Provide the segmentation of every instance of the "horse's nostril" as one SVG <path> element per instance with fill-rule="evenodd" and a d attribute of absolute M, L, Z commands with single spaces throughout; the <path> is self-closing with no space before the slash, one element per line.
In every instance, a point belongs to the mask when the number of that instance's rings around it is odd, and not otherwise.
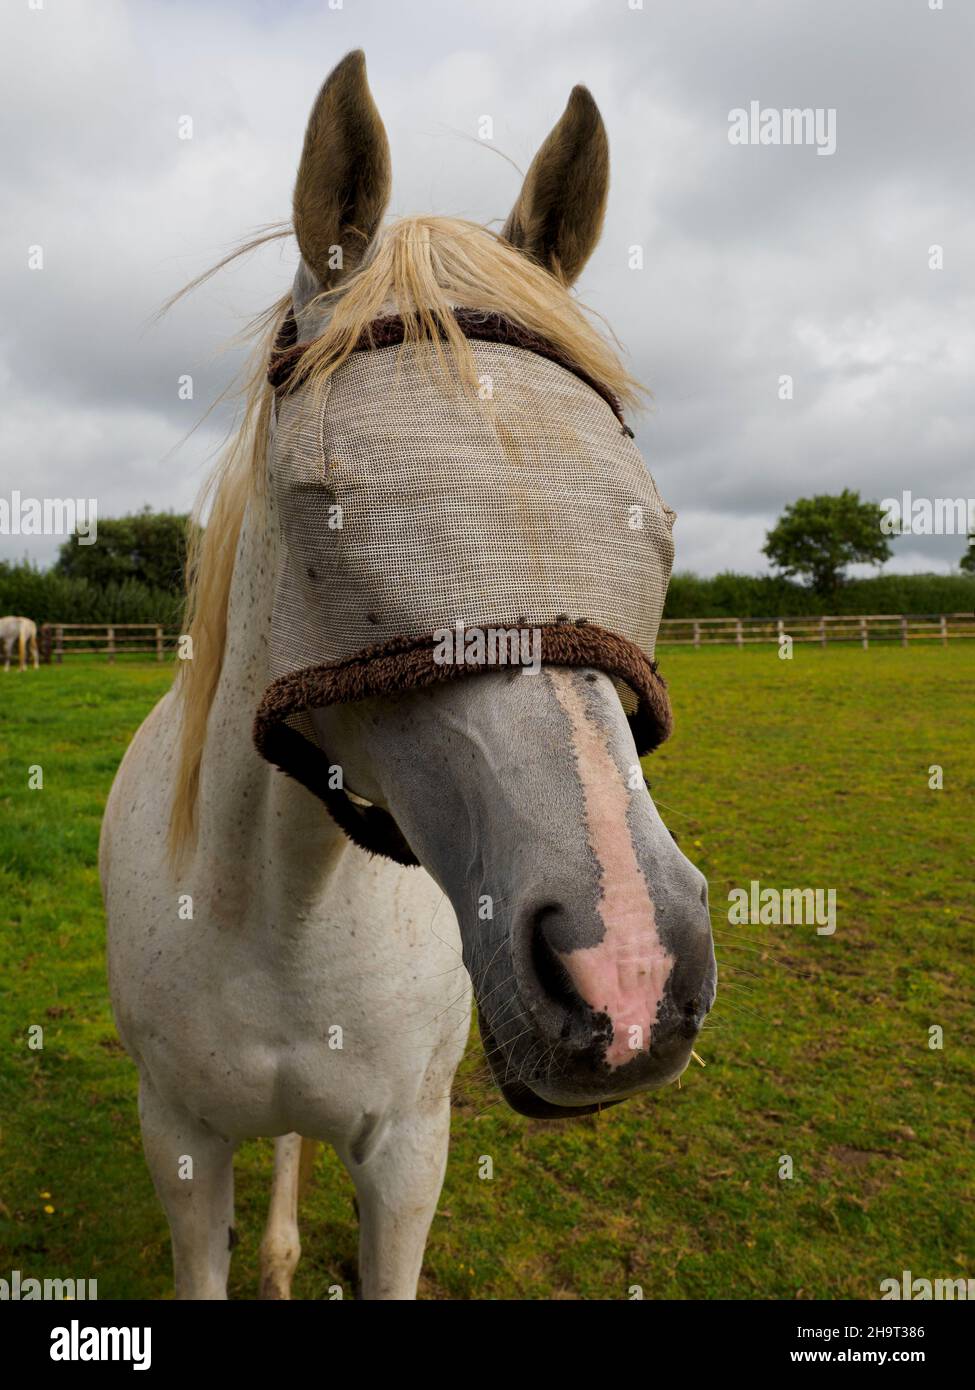
<path fill-rule="evenodd" d="M 543 925 L 545 918 L 556 914 L 558 909 L 546 907 L 540 910 L 533 920 L 531 934 L 531 955 L 532 965 L 537 979 L 547 997 L 561 1004 L 568 1009 L 574 1006 L 578 1001 L 570 976 L 546 938 Z"/>
<path fill-rule="evenodd" d="M 579 1008 L 582 1002 L 565 967 L 562 963 L 545 935 L 545 922 L 557 916 L 560 910 L 556 904 L 547 904 L 534 914 L 531 925 L 531 964 L 537 980 L 547 998 L 559 1004 L 569 1013 Z"/>

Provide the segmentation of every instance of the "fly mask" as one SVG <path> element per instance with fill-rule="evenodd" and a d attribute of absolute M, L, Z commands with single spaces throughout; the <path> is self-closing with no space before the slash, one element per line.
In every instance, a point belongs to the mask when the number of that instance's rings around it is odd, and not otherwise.
<path fill-rule="evenodd" d="M 281 531 L 271 647 L 272 678 L 258 709 L 253 737 L 261 755 L 309 789 L 357 845 L 408 865 L 418 862 L 389 812 L 350 798 L 314 730 L 309 711 L 327 705 L 408 691 L 518 663 L 595 668 L 614 678 L 641 755 L 657 746 L 671 732 L 670 702 L 652 656 L 673 559 L 673 512 L 664 505 L 612 394 L 541 339 L 496 314 L 457 309 L 454 317 L 471 344 L 480 391 L 465 390 L 429 362 L 429 343 L 403 345 L 404 323 L 396 316 L 376 320 L 344 363 L 324 380 L 302 380 L 302 358 L 309 345 L 279 341 L 268 372 L 279 398 L 272 439 L 272 485 Z"/>

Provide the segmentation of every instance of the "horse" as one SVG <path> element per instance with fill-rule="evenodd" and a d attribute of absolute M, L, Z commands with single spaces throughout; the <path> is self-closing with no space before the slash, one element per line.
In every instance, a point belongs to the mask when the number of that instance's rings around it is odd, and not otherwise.
<path fill-rule="evenodd" d="M 187 658 L 123 756 L 106 808 L 99 857 L 106 914 L 109 985 L 117 1031 L 138 1072 L 143 1151 L 169 1224 L 178 1299 L 225 1299 L 233 1243 L 233 1160 L 236 1146 L 253 1137 L 274 1137 L 271 1204 L 261 1249 L 261 1296 L 288 1299 L 300 1250 L 297 1203 L 319 1141 L 331 1144 L 354 1181 L 359 1227 L 358 1296 L 370 1299 L 415 1299 L 425 1245 L 446 1170 L 452 1078 L 468 1042 L 473 996 L 493 1079 L 517 1113 L 558 1120 L 592 1113 L 681 1076 L 717 988 L 706 881 L 662 823 L 642 773 L 616 671 L 586 656 L 600 646 L 585 628 L 558 626 L 535 675 L 500 667 L 396 690 L 365 681 L 355 697 L 308 708 L 306 758 L 317 738 L 348 791 L 341 816 L 297 759 L 289 777 L 255 748 L 255 712 L 274 687 L 270 652 L 277 637 L 273 579 L 288 543 L 281 499 L 281 411 L 314 441 L 328 392 L 343 390 L 353 406 L 364 337 L 392 309 L 408 347 L 438 375 L 440 419 L 424 425 L 424 448 L 451 426 L 452 412 L 476 409 L 483 378 L 474 349 L 490 352 L 515 381 L 534 364 L 556 388 L 586 380 L 620 401 L 634 403 L 637 385 L 569 293 L 600 235 L 608 188 L 608 141 L 591 93 L 579 85 L 536 156 L 501 233 L 457 219 L 423 216 L 386 221 L 391 159 L 360 51 L 347 55 L 330 74 L 313 103 L 293 193 L 299 260 L 293 286 L 264 318 L 243 421 L 215 473 L 206 529 L 196 533 L 190 560 Z M 579 453 L 559 414 L 558 396 L 532 396 L 526 429 L 547 430 Z M 458 329 L 463 308 L 505 318 L 507 340 L 476 344 Z M 267 378 L 274 352 L 301 368 L 283 396 Z M 632 447 L 607 403 L 590 393 L 604 435 Z M 382 824 L 401 849 L 379 852 L 362 827 Z"/>
<path fill-rule="evenodd" d="M 0 617 L 0 644 L 3 648 L 4 656 L 4 672 L 9 671 L 11 655 L 15 643 L 17 644 L 19 661 L 18 670 L 25 671 L 29 655 L 35 670 L 39 668 L 39 655 L 36 623 L 31 619 L 15 616 Z"/>

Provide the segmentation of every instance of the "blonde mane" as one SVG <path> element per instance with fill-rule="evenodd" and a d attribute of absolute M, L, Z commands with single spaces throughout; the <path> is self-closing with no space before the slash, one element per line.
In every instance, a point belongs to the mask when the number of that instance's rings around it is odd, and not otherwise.
<path fill-rule="evenodd" d="M 471 345 L 456 323 L 450 309 L 461 306 L 499 313 L 519 326 L 545 338 L 569 360 L 612 391 L 626 407 L 638 407 L 643 391 L 561 281 L 489 230 L 464 220 L 425 216 L 397 220 L 379 234 L 362 265 L 335 289 L 321 293 L 313 303 L 330 312 L 325 332 L 303 353 L 295 378 L 314 383 L 331 375 L 350 356 L 364 330 L 378 317 L 393 310 L 402 316 L 406 329 L 404 346 L 427 344 L 431 361 L 476 389 L 477 373 Z M 194 524 L 187 566 L 187 599 L 184 629 L 192 640 L 192 659 L 180 663 L 175 689 L 182 706 L 182 724 L 169 833 L 170 855 L 177 862 L 195 838 L 199 780 L 208 719 L 222 670 L 230 590 L 239 535 L 248 503 L 263 496 L 266 449 L 274 397 L 266 378 L 267 358 L 276 341 L 290 303 L 289 294 L 255 322 L 258 347 L 242 392 L 245 403 L 241 426 L 204 489 L 195 513 L 198 518 L 210 498 L 212 505 L 205 529 Z M 257 238 L 219 263 L 215 270 L 266 241 L 288 234 L 285 228 Z M 210 271 L 186 289 L 192 289 L 210 275 Z"/>

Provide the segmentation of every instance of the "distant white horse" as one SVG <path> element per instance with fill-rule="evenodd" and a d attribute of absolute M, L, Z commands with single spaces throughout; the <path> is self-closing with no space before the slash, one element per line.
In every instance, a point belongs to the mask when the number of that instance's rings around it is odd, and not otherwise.
<path fill-rule="evenodd" d="M 26 670 L 28 654 L 36 670 L 39 665 L 39 658 L 36 623 L 31 619 L 15 616 L 0 617 L 0 645 L 2 645 L 4 657 L 4 670 L 9 671 L 11 655 L 16 642 L 18 648 L 19 670 Z"/>
<path fill-rule="evenodd" d="M 276 459 L 274 397 L 262 374 L 251 390 L 248 420 L 220 475 L 191 594 L 193 658 L 135 736 L 110 792 L 99 858 L 107 913 L 110 986 L 119 1033 L 140 1072 L 140 1118 L 147 1162 L 170 1225 L 179 1298 L 225 1299 L 233 1233 L 233 1154 L 240 1141 L 276 1135 L 274 1187 L 262 1252 L 262 1294 L 287 1298 L 299 1252 L 296 1204 L 312 1141 L 330 1141 L 351 1174 L 359 1200 L 361 1293 L 368 1298 L 413 1298 L 447 1160 L 451 1081 L 469 1033 L 472 978 L 491 1067 L 509 1103 L 526 1114 L 568 1118 L 672 1080 L 683 1070 L 716 986 L 705 881 L 668 834 L 640 777 L 636 747 L 614 683 L 603 671 L 553 664 L 534 677 L 498 672 L 314 711 L 317 730 L 359 798 L 392 814 L 423 868 L 371 857 L 344 835 L 314 795 L 258 757 L 251 737 L 255 711 L 267 688 L 280 517 L 269 477 Z M 357 52 L 343 60 L 325 83 L 311 115 L 295 191 L 295 228 L 303 259 L 293 289 L 269 325 L 268 350 L 294 302 L 297 343 L 326 342 L 321 378 L 350 356 L 364 328 L 393 304 L 405 321 L 434 307 L 443 323 L 454 305 L 482 306 L 545 334 L 560 356 L 628 400 L 633 386 L 617 358 L 573 302 L 568 289 L 598 240 L 608 181 L 605 129 L 590 94 L 580 87 L 533 164 L 503 236 L 449 219 L 413 218 L 380 230 L 390 184 L 387 140 Z M 293 397 L 314 434 L 312 390 Z M 481 911 L 485 881 L 491 885 L 495 912 Z"/>

